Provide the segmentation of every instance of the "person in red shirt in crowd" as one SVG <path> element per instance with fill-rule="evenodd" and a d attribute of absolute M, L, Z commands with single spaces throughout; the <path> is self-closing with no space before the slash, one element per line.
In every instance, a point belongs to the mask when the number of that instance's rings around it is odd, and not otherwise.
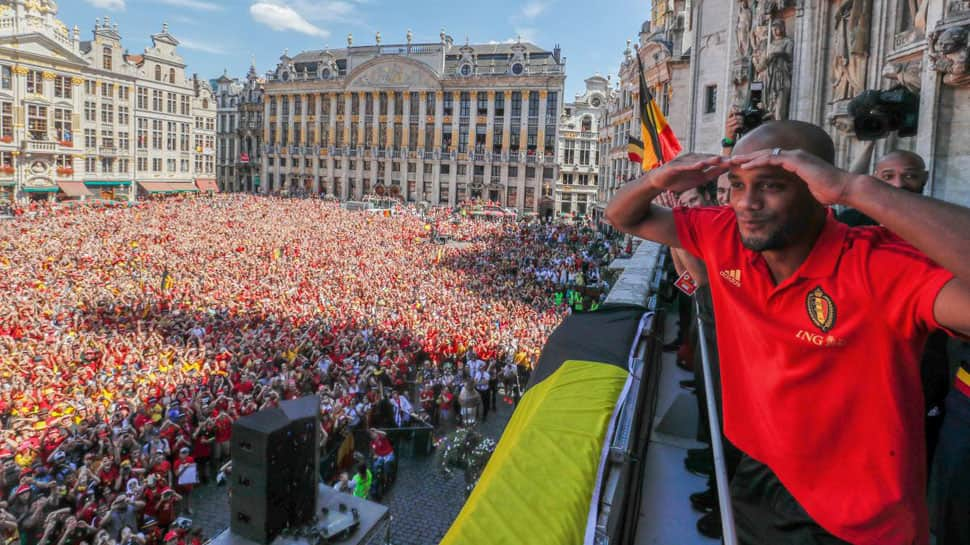
<path fill-rule="evenodd" d="M 229 413 L 224 410 L 214 412 L 215 424 L 215 450 L 214 454 L 216 467 L 222 466 L 229 457 L 230 453 L 230 444 L 232 429 L 233 418 Z"/>
<path fill-rule="evenodd" d="M 173 479 L 175 483 L 175 490 L 185 499 L 184 508 L 185 512 L 190 515 L 193 514 L 191 506 L 191 493 L 197 480 L 189 479 L 185 472 L 195 465 L 195 461 L 190 455 L 190 448 L 187 445 L 179 450 L 179 454 L 173 464 Z"/>
<path fill-rule="evenodd" d="M 702 259 L 710 272 L 721 364 L 725 435 L 745 453 L 730 488 L 741 543 L 900 544 L 928 545 L 925 450 L 919 360 L 927 336 L 935 329 L 970 335 L 970 210 L 894 188 L 869 176 L 852 174 L 833 167 L 834 145 L 823 129 L 800 121 L 767 122 L 746 135 L 736 146 L 733 158 L 687 155 L 651 171 L 618 192 L 605 211 L 608 221 L 622 231 L 685 250 Z M 664 210 L 650 202 L 666 191 L 679 192 L 706 183 L 727 171 L 731 179 L 730 207 Z M 875 219 L 883 227 L 851 228 L 836 221 L 828 205 L 848 205 Z"/>

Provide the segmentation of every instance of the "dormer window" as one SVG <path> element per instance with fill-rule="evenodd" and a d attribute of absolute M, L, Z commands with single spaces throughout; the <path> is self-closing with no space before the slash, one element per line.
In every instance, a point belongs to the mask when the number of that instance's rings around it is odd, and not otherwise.
<path fill-rule="evenodd" d="M 103 63 L 103 69 L 108 70 L 112 70 L 113 63 L 112 54 L 112 50 L 110 46 L 105 46 L 102 51 Z"/>
<path fill-rule="evenodd" d="M 170 68 L 169 71 L 169 82 L 171 83 L 175 83 L 175 81 L 176 73 L 174 68 Z"/>
<path fill-rule="evenodd" d="M 154 77 L 156 81 L 161 81 L 162 79 L 162 70 L 160 65 L 156 65 L 155 68 L 155 72 Z"/>
<path fill-rule="evenodd" d="M 469 63 L 465 63 L 460 66 L 459 71 L 459 75 L 466 77 L 472 75 L 473 71 L 473 66 Z"/>

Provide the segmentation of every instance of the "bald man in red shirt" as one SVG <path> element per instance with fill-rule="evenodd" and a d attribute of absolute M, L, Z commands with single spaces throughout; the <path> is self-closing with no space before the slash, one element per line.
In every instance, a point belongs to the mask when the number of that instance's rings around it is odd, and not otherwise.
<path fill-rule="evenodd" d="M 768 122 L 742 138 L 731 157 L 686 155 L 648 173 L 619 191 L 606 210 L 606 218 L 619 230 L 685 250 L 704 260 L 710 275 L 720 357 L 725 433 L 746 455 L 730 488 L 741 543 L 799 544 L 928 545 L 926 470 L 919 360 L 928 334 L 935 329 L 970 335 L 970 210 L 900 190 L 868 176 L 849 173 L 833 167 L 834 145 L 821 128 L 797 121 Z M 698 186 L 727 172 L 732 186 L 728 207 L 667 210 L 650 203 L 660 194 Z M 878 221 L 883 227 L 853 228 L 837 223 L 828 205 L 850 205 Z"/>

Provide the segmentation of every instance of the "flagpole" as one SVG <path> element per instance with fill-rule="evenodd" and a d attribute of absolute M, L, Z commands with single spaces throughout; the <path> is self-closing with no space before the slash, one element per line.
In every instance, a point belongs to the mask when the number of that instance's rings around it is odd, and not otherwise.
<path fill-rule="evenodd" d="M 723 540 L 724 545 L 737 545 L 737 539 L 731 502 L 722 441 L 721 427 L 719 423 L 717 401 L 714 395 L 713 376 L 710 367 L 710 359 L 704 325 L 699 304 L 695 298 L 695 308 L 697 316 L 698 333 L 699 337 L 698 343 L 700 347 L 707 410 L 709 422 L 711 445 L 713 453 L 716 486 L 721 517 Z"/>

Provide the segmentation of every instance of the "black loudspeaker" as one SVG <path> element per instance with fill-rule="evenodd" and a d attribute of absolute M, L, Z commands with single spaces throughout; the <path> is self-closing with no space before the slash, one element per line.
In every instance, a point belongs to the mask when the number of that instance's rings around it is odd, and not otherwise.
<path fill-rule="evenodd" d="M 311 396 L 296 400 L 282 402 L 280 408 L 269 408 L 239 419 L 233 425 L 231 444 L 232 469 L 231 484 L 231 512 L 230 527 L 232 532 L 258 543 L 268 544 L 286 527 L 297 527 L 311 522 L 316 506 L 319 426 L 318 421 L 319 402 L 317 397 Z"/>
<path fill-rule="evenodd" d="M 289 421 L 287 444 L 289 448 L 288 456 L 289 458 L 290 481 L 297 484 L 288 496 L 289 502 L 290 524 L 296 526 L 309 523 L 315 515 L 317 490 L 316 484 L 319 478 L 319 400 L 315 395 L 294 400 L 284 401 L 279 405 Z M 312 486 L 303 486 L 309 482 Z"/>

